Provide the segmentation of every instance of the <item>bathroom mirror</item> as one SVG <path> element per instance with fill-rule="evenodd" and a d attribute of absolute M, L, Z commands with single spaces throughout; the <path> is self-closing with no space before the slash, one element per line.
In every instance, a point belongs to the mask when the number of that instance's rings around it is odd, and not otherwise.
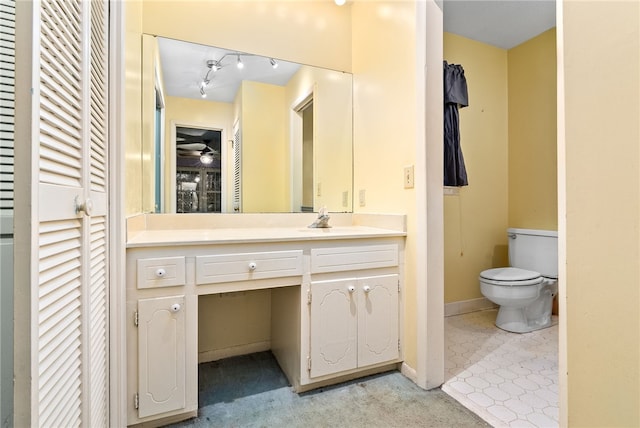
<path fill-rule="evenodd" d="M 144 34 L 142 67 L 143 151 L 144 199 L 157 212 L 316 212 L 324 206 L 331 212 L 352 212 L 352 74 L 289 62 L 279 59 Z M 204 186 L 214 181 L 217 203 L 211 204 Z M 190 178 L 209 177 L 214 168 L 215 179 L 198 180 Z M 206 135 L 217 135 L 213 144 Z"/>

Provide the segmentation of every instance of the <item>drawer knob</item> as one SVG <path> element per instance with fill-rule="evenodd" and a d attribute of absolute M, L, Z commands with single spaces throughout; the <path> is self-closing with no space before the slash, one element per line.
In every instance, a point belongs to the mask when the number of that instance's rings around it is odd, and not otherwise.
<path fill-rule="evenodd" d="M 155 273 L 156 277 L 160 278 L 164 278 L 162 277 L 166 276 L 166 270 L 162 268 L 158 268 Z"/>
<path fill-rule="evenodd" d="M 181 310 L 181 305 L 177 303 L 176 303 L 172 305 L 171 304 L 170 310 L 175 313 Z"/>
<path fill-rule="evenodd" d="M 371 291 L 371 287 L 369 285 L 365 285 L 363 288 L 363 290 L 365 293 L 369 293 Z"/>
<path fill-rule="evenodd" d="M 349 285 L 347 288 L 349 293 L 353 293 L 355 290 L 355 286 L 353 285 Z"/>
<path fill-rule="evenodd" d="M 254 271 L 257 267 L 257 266 L 256 262 L 250 262 L 248 266 L 249 268 L 249 270 Z"/>

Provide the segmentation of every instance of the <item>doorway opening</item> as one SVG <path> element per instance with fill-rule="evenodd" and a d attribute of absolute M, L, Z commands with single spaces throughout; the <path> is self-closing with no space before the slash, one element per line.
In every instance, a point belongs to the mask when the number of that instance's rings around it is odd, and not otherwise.
<path fill-rule="evenodd" d="M 315 198 L 314 189 L 315 191 L 314 144 L 315 135 L 314 124 L 314 91 L 311 90 L 293 105 L 291 113 L 292 132 L 291 136 L 292 140 L 292 207 L 293 211 L 302 212 L 314 212 Z"/>
<path fill-rule="evenodd" d="M 301 110 L 303 134 L 302 143 L 302 199 L 301 212 L 313 212 L 314 202 L 314 164 L 313 160 L 314 146 L 314 134 L 313 130 L 314 126 L 313 115 L 313 100 L 310 100 L 308 104 Z"/>
<path fill-rule="evenodd" d="M 222 212 L 223 177 L 222 173 L 221 150 L 222 130 L 212 129 L 176 126 L 175 130 L 176 152 L 176 213 L 189 213 L 198 212 L 203 213 Z"/>

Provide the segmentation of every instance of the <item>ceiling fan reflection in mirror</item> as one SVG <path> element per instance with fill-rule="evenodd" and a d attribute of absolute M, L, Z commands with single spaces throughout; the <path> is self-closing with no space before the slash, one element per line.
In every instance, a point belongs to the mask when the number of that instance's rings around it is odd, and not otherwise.
<path fill-rule="evenodd" d="M 176 127 L 176 150 L 177 166 L 202 167 L 220 167 L 221 131 L 217 130 L 194 128 Z"/>

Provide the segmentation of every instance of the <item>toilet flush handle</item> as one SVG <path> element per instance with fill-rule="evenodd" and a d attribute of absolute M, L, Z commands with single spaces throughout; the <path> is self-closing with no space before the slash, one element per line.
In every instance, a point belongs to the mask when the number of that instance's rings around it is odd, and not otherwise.
<path fill-rule="evenodd" d="M 510 239 L 516 239 L 517 237 L 518 236 L 514 233 L 509 233 L 508 236 Z"/>

